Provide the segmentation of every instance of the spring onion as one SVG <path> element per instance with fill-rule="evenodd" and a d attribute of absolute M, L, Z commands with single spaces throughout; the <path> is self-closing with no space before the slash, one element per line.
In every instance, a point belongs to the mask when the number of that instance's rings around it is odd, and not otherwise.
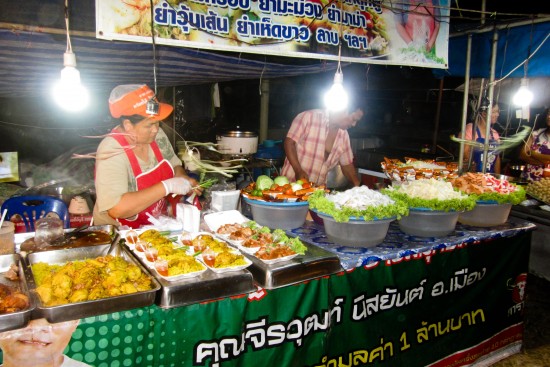
<path fill-rule="evenodd" d="M 218 152 L 215 148 L 215 144 L 211 143 L 190 142 L 184 141 L 183 152 L 180 152 L 180 157 L 183 161 L 187 169 L 194 172 L 209 173 L 216 173 L 230 178 L 235 173 L 239 173 L 238 169 L 242 167 L 242 162 L 247 160 L 243 158 L 218 161 L 204 160 L 200 158 L 200 153 L 197 147 L 202 146 L 209 150 Z"/>

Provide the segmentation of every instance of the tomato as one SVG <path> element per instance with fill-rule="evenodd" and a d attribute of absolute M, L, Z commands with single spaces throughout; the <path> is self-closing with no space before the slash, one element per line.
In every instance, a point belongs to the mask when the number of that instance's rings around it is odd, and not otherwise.
<path fill-rule="evenodd" d="M 272 190 L 278 191 L 279 185 L 274 183 L 270 188 Z"/>
<path fill-rule="evenodd" d="M 293 188 L 290 188 L 282 192 L 286 195 L 292 195 L 294 193 L 292 189 Z"/>
<path fill-rule="evenodd" d="M 303 189 L 306 189 L 311 188 L 311 184 L 308 182 L 304 182 L 302 185 Z"/>

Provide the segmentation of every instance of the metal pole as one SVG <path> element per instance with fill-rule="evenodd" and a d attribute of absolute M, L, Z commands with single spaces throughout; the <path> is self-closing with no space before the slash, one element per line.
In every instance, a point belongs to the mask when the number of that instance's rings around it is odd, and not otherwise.
<path fill-rule="evenodd" d="M 434 131 L 432 139 L 431 154 L 435 154 L 437 147 L 437 140 L 439 129 L 439 127 L 441 108 L 443 93 L 444 79 L 443 77 L 440 81 L 440 86 L 439 91 L 438 100 L 434 124 Z"/>
<path fill-rule="evenodd" d="M 496 62 L 498 46 L 498 30 L 494 29 L 493 40 L 491 60 L 490 70 L 489 89 L 489 104 L 487 112 L 486 125 L 486 129 L 484 143 L 483 164 L 483 168 L 482 173 L 486 173 L 487 158 L 489 146 L 489 142 L 491 135 L 491 119 L 493 103 L 494 93 L 494 86 L 495 74 Z"/>
<path fill-rule="evenodd" d="M 472 34 L 468 34 L 467 45 L 466 59 L 465 80 L 464 88 L 463 105 L 461 126 L 461 137 L 464 138 L 465 136 L 465 129 L 467 117 L 469 89 L 470 72 L 471 54 L 472 38 Z M 459 173 L 463 173 L 464 149 L 464 144 L 461 142 L 459 150 L 459 158 L 458 167 Z"/>
<path fill-rule="evenodd" d="M 259 141 L 261 143 L 267 139 L 268 127 L 269 105 L 269 79 L 262 79 L 260 89 L 261 87 L 260 111 L 260 118 Z"/>

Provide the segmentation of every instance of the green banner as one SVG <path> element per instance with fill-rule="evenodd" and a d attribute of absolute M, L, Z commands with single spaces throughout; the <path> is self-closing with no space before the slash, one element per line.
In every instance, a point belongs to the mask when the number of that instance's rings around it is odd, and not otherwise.
<path fill-rule="evenodd" d="M 320 366 L 465 366 L 477 359 L 521 343 L 523 331 L 523 294 L 527 270 L 531 232 L 524 232 L 515 236 L 459 245 L 378 263 L 295 285 L 272 290 L 259 289 L 252 294 L 170 309 L 162 309 L 155 306 L 82 319 L 65 351 L 66 356 L 94 366 Z"/>

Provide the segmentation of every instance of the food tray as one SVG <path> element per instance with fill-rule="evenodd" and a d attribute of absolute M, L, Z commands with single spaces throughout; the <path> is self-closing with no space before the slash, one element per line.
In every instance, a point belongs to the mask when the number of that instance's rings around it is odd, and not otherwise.
<path fill-rule="evenodd" d="M 34 263 L 41 262 L 45 262 L 49 264 L 63 264 L 69 261 L 82 260 L 107 255 L 110 245 L 97 245 L 77 248 L 47 251 L 28 254 L 24 260 L 24 267 L 26 279 L 33 298 L 36 304 L 32 317 L 35 318 L 45 318 L 51 323 L 79 319 L 109 313 L 153 305 L 156 295 L 160 288 L 159 282 L 153 277 L 152 282 L 153 289 L 146 291 L 89 301 L 73 303 L 50 307 L 44 306 L 35 291 L 36 287 L 31 267 Z M 150 276 L 150 273 L 129 253 L 124 249 L 120 249 L 120 255 L 127 261 L 140 267 L 141 271 Z"/>
<path fill-rule="evenodd" d="M 265 289 L 273 289 L 336 273 L 343 270 L 340 263 L 338 256 L 322 248 L 302 240 L 307 249 L 304 255 L 294 255 L 290 258 L 278 259 L 270 264 L 256 257 L 241 246 L 236 246 L 252 261 L 252 265 L 247 269 L 254 275 L 254 279 Z M 242 223 L 249 220 L 242 215 L 238 216 L 234 213 L 224 213 L 220 212 L 215 215 L 216 220 L 206 222 L 211 230 L 214 231 L 221 225 L 234 223 Z M 215 223 L 211 227 L 210 223 Z M 231 241 L 227 241 L 234 246 Z"/>
<path fill-rule="evenodd" d="M 0 283 L 17 289 L 21 292 L 29 297 L 29 307 L 26 309 L 21 311 L 10 313 L 0 314 L 0 332 L 2 332 L 25 327 L 28 323 L 35 307 L 35 303 L 29 292 L 20 256 L 17 254 L 10 254 L 6 255 L 0 255 Z M 12 264 L 16 264 L 19 268 L 19 279 L 14 281 L 7 279 L 4 275 L 9 269 Z"/>
<path fill-rule="evenodd" d="M 550 201 L 546 201 L 541 198 L 538 196 L 534 194 L 529 192 L 530 191 L 526 191 L 526 194 L 532 198 L 546 205 L 550 205 Z"/>
<path fill-rule="evenodd" d="M 252 265 L 247 269 L 253 274 L 256 281 L 265 289 L 273 289 L 336 273 L 343 270 L 340 263 L 339 257 L 326 250 L 302 240 L 302 242 L 307 248 L 305 255 L 295 255 L 291 258 L 269 264 L 258 258 L 250 254 L 244 254 L 252 261 Z"/>
<path fill-rule="evenodd" d="M 220 268 L 212 267 L 208 265 L 203 261 L 201 261 L 207 268 L 214 272 L 219 274 L 238 271 L 245 269 L 251 265 L 252 263 L 245 255 L 244 259 L 246 263 L 246 264 L 235 267 L 222 267 Z"/>
<path fill-rule="evenodd" d="M 111 239 L 114 236 L 116 228 L 112 225 L 103 225 L 99 226 L 91 226 L 75 235 L 75 242 L 79 242 L 79 247 L 108 244 L 112 241 L 108 238 L 101 242 L 91 241 L 87 245 L 85 239 L 86 235 L 95 232 L 104 232 L 110 235 Z M 35 232 L 15 233 L 15 243 L 17 248 L 21 251 L 33 252 L 35 246 L 34 240 Z M 49 247 L 39 251 L 47 251 L 73 247 L 70 239 L 66 243 L 58 247 Z M 65 234 L 72 232 L 76 228 L 64 229 Z"/>
<path fill-rule="evenodd" d="M 156 297 L 155 302 L 159 307 L 167 309 L 211 300 L 221 298 L 250 293 L 257 290 L 252 274 L 246 269 L 221 273 L 216 273 L 212 271 L 205 271 L 193 277 L 183 277 L 177 280 L 169 279 L 162 276 L 155 271 L 151 272 L 153 276 L 160 284 L 161 288 Z M 145 267 L 147 261 L 144 257 L 138 257 L 138 259 Z M 178 235 L 180 233 L 174 232 L 172 236 Z"/>

